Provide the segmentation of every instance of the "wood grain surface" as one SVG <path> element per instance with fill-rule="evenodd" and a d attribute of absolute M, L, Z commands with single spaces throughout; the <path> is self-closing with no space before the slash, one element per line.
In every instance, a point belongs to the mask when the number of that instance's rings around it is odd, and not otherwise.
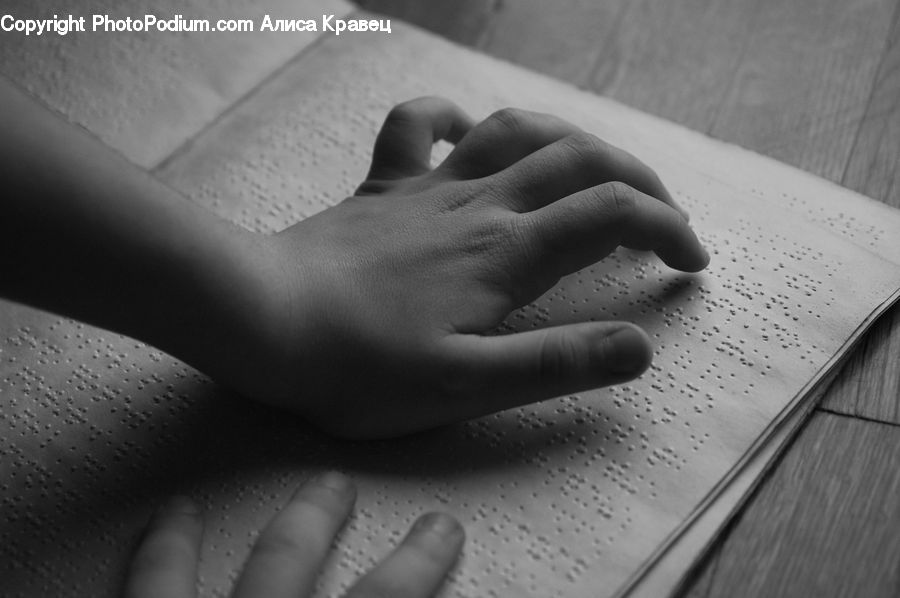
<path fill-rule="evenodd" d="M 794 165 L 900 208 L 900 0 L 636 0 L 555 0 L 478 0 L 430 2 L 427 10 L 413 0 L 361 0 L 360 6 L 413 22 L 449 38 Z M 900 487 L 900 308 L 894 308 L 867 334 L 794 444 L 700 566 L 683 594 L 692 598 L 718 596 L 900 596 Z"/>
<path fill-rule="evenodd" d="M 686 596 L 692 597 L 725 596 L 736 598 L 770 596 L 900 596 L 900 503 L 897 499 L 900 488 L 900 427 L 821 411 L 815 414 L 750 505 L 734 522 L 729 533 Z"/>

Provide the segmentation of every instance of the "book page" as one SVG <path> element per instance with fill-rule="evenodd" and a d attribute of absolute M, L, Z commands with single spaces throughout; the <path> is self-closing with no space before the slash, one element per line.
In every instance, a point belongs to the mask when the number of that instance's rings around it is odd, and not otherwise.
<path fill-rule="evenodd" d="M 420 94 L 445 94 L 478 118 L 508 104 L 553 112 L 639 155 L 652 166 L 692 215 L 692 223 L 713 256 L 709 269 L 699 274 L 675 273 L 649 254 L 622 250 L 571 277 L 507 319 L 507 332 L 587 320 L 623 319 L 641 324 L 655 343 L 654 364 L 633 383 L 564 397 L 395 441 L 346 443 L 329 439 L 294 418 L 233 396 L 174 358 L 129 339 L 13 304 L 4 304 L 0 383 L 0 463 L 5 514 L 0 560 L 12 564 L 0 587 L 4 595 L 113 595 L 128 551 L 151 510 L 169 493 L 189 493 L 205 506 L 207 521 L 201 576 L 202 596 L 225 596 L 258 531 L 306 476 L 334 467 L 350 474 L 360 487 L 357 508 L 321 578 L 320 595 L 335 596 L 393 546 L 418 515 L 430 510 L 450 511 L 465 525 L 468 539 L 463 557 L 444 593 L 448 596 L 613 596 L 623 591 L 714 498 L 870 319 L 893 299 L 900 279 L 896 240 L 900 219 L 895 212 L 808 175 L 396 24 L 392 34 L 329 39 L 315 46 L 165 164 L 157 175 L 193 200 L 252 230 L 275 231 L 341 200 L 363 179 L 375 134 L 390 105 Z M 842 208 L 842 219 L 816 207 L 820 197 Z"/>
<path fill-rule="evenodd" d="M 297 19 L 298 15 L 346 14 L 352 6 L 343 0 L 220 0 L 213 4 L 195 0 L 40 0 L 3 0 L 3 14 L 18 19 L 82 19 L 84 31 L 70 30 L 64 36 L 51 31 L 41 34 L 4 31 L 0 37 L 0 72 L 76 123 L 83 126 L 136 163 L 149 168 L 157 164 L 316 39 L 323 32 L 279 33 L 259 31 L 264 17 Z M 142 21 L 147 14 L 165 22 L 181 17 L 175 25 L 188 31 L 130 30 L 117 29 L 126 17 Z M 218 20 L 229 21 L 225 25 L 237 27 L 240 20 L 252 20 L 255 31 L 192 32 L 197 19 L 209 20 L 209 27 L 218 27 Z M 100 19 L 95 30 L 94 16 Z"/>

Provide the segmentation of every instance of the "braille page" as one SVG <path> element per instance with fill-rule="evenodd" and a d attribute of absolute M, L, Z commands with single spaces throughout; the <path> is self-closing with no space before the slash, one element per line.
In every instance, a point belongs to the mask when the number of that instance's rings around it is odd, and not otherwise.
<path fill-rule="evenodd" d="M 728 521 L 733 513 L 744 504 L 761 481 L 764 474 L 791 441 L 815 406 L 822 393 L 806 397 L 781 425 L 776 428 L 751 458 L 712 499 L 705 509 L 701 509 L 694 517 L 684 523 L 680 534 L 658 548 L 657 552 L 623 590 L 629 598 L 656 598 L 675 594 L 688 581 L 691 570 L 712 546 L 720 530 Z M 820 390 L 824 391 L 828 387 L 823 385 Z"/>
<path fill-rule="evenodd" d="M 8 14 L 18 20 L 76 17 L 85 19 L 85 32 L 70 31 L 64 36 L 51 32 L 27 35 L 23 32 L 0 32 L 0 73 L 17 82 L 74 122 L 84 126 L 136 163 L 149 168 L 155 165 L 278 69 L 281 65 L 317 39 L 322 32 L 260 32 L 262 18 L 283 19 L 312 18 L 320 20 L 323 14 L 337 14 L 338 18 L 350 11 L 350 3 L 340 0 L 220 0 L 213 3 L 193 0 L 3 0 L 1 15 Z M 212 28 L 220 21 L 252 20 L 255 31 L 217 32 L 93 31 L 93 15 L 107 16 L 112 20 L 141 19 L 150 14 L 162 21 L 182 16 L 185 29 L 193 19 L 208 19 Z"/>
<path fill-rule="evenodd" d="M 795 176 L 804 179 L 796 197 L 814 207 L 819 196 L 837 197 L 863 230 L 884 230 L 878 242 L 888 246 L 900 228 L 899 218 L 846 191 L 748 153 L 739 164 L 761 180 L 757 193 L 720 172 L 706 172 L 706 156 L 733 148 L 395 24 L 393 35 L 332 39 L 317 46 L 220 121 L 157 174 L 194 200 L 251 229 L 276 230 L 344 198 L 363 177 L 379 121 L 394 102 L 427 92 L 448 95 L 478 117 L 510 103 L 553 111 L 633 151 L 655 167 L 686 207 L 714 260 L 699 276 L 675 273 L 647 254 L 623 251 L 563 281 L 560 286 L 509 318 L 506 331 L 591 319 L 628 319 L 642 324 L 657 344 L 654 366 L 641 379 L 627 385 L 569 396 L 405 439 L 374 443 L 342 443 L 327 439 L 292 418 L 232 396 L 183 364 L 138 342 L 22 307 L 5 303 L 0 390 L 0 460 L 4 513 L 0 559 L 6 564 L 0 594 L 113 595 L 127 552 L 151 509 L 170 492 L 190 493 L 206 507 L 207 527 L 201 571 L 201 595 L 224 595 L 259 529 L 287 498 L 297 481 L 326 468 L 338 468 L 353 475 L 360 488 L 358 506 L 321 580 L 320 595 L 335 595 L 393 545 L 418 515 L 433 508 L 456 514 L 468 529 L 465 554 L 444 593 L 449 596 L 612 596 L 622 589 L 725 482 L 863 324 L 895 292 L 900 268 L 864 247 L 840 228 L 817 224 L 781 197 Z"/>

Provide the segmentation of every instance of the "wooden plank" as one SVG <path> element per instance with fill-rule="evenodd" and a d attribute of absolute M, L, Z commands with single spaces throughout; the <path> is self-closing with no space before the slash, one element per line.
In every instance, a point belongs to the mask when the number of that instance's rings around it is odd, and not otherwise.
<path fill-rule="evenodd" d="M 842 179 L 842 184 L 900 209 L 900 2 L 894 12 L 892 30 L 876 76 L 873 90 L 859 129 L 854 147 Z"/>
<path fill-rule="evenodd" d="M 895 306 L 891 311 L 880 319 L 867 334 L 861 345 L 854 353 L 823 399 L 820 407 L 830 411 L 885 422 L 900 424 L 900 306 Z"/>
<path fill-rule="evenodd" d="M 613 52 L 619 23 L 627 6 L 626 0 L 610 0 L 602 2 L 591 0 L 565 0 L 549 3 L 544 0 L 514 0 L 504 2 L 495 13 L 492 25 L 479 48 L 490 54 L 583 87 L 589 86 L 595 65 L 605 54 Z"/>
<path fill-rule="evenodd" d="M 745 51 L 730 91 L 711 130 L 713 135 L 794 165 L 834 181 L 840 181 L 851 153 L 888 35 L 896 1 L 892 0 L 808 0 L 801 2 L 783 2 L 779 0 L 763 0 L 755 19 L 753 36 Z"/>
<path fill-rule="evenodd" d="M 674 0 L 670 2 L 641 0 L 630 4 L 615 32 L 614 40 L 606 44 L 595 65 L 589 86 L 592 90 L 614 98 L 626 104 L 705 132 L 711 129 L 721 106 L 729 91 L 734 74 L 740 64 L 744 50 L 754 30 L 755 18 L 760 0 Z"/>
<path fill-rule="evenodd" d="M 683 595 L 692 598 L 707 596 L 757 597 L 762 596 L 896 596 L 900 590 L 900 516 L 900 467 L 900 426 L 879 424 L 822 412 L 816 413 L 793 447 L 729 531 L 717 555 L 707 562 L 707 569 Z"/>
<path fill-rule="evenodd" d="M 896 207 L 900 207 L 900 2 L 894 13 L 892 29 L 875 81 L 873 90 L 842 180 L 843 184 Z M 823 407 L 835 411 L 900 424 L 900 305 L 878 322 L 835 383 L 823 402 Z"/>

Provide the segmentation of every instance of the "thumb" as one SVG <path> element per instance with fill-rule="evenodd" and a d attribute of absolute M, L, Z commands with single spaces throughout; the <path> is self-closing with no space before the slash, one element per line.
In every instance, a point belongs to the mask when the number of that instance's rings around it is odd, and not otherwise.
<path fill-rule="evenodd" d="M 649 366 L 653 355 L 650 340 L 640 328 L 632 324 L 620 322 L 593 322 L 568 325 L 501 336 L 458 335 L 452 338 L 460 365 L 458 369 L 464 396 L 457 404 L 467 413 L 458 414 L 460 418 L 468 418 L 562 395 L 623 382 L 636 378 Z"/>

